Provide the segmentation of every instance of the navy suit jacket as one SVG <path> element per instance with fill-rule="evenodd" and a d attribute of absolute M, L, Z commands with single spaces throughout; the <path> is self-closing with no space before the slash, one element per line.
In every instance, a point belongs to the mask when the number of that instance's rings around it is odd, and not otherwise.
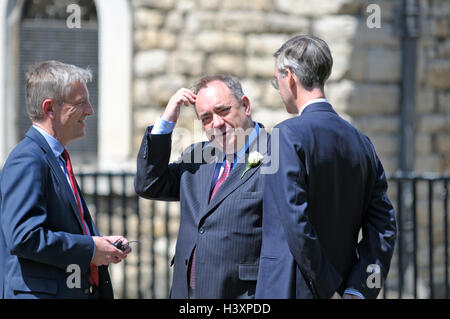
<path fill-rule="evenodd" d="M 35 128 L 31 127 L 24 138 L 11 152 L 2 170 L 0 178 L 0 298 L 88 298 L 89 266 L 95 245 L 92 239 L 84 234 L 76 202 L 69 184 L 52 151 L 45 139 Z M 101 266 L 99 270 L 100 280 L 100 293 L 102 298 L 112 298 L 113 294 L 107 267 Z M 69 288 L 67 281 L 74 283 L 69 276 L 75 272 L 67 266 L 72 264 L 79 265 L 81 274 L 80 288 Z M 93 236 L 99 234 L 93 222 L 85 202 L 79 190 L 85 216 L 85 221 Z"/>
<path fill-rule="evenodd" d="M 261 164 L 250 169 L 242 178 L 240 177 L 246 167 L 246 163 L 237 163 L 212 200 L 209 203 L 210 191 L 216 165 L 214 147 L 208 142 L 196 143 L 187 148 L 177 162 L 169 164 L 171 149 L 171 134 L 159 135 L 152 135 L 150 127 L 143 138 L 137 161 L 137 172 L 135 180 L 135 191 L 144 198 L 171 201 L 180 201 L 180 225 L 173 264 L 174 268 L 171 298 L 188 298 L 188 266 L 194 248 L 196 245 L 196 298 L 253 298 L 255 291 L 261 243 L 262 209 L 262 201 L 264 181 L 260 171 Z M 250 147 L 250 151 L 258 150 L 263 154 L 267 150 L 268 136 L 260 123 L 260 135 Z"/>
<path fill-rule="evenodd" d="M 330 298 L 335 291 L 342 294 L 345 288 L 355 288 L 367 298 L 375 298 L 381 289 L 366 284 L 371 271 L 370 264 L 378 264 L 382 281 L 388 273 L 395 242 L 396 226 L 394 210 L 386 194 L 387 184 L 383 168 L 369 139 L 337 114 L 329 103 L 315 103 L 308 106 L 300 116 L 283 121 L 275 127 L 279 133 L 279 169 L 277 173 L 266 175 L 263 205 L 263 239 L 256 294 L 256 298 Z M 276 133 L 272 131 L 271 143 L 277 143 Z M 362 240 L 358 242 L 359 229 L 362 229 Z M 277 148 L 271 145 L 271 158 Z"/>

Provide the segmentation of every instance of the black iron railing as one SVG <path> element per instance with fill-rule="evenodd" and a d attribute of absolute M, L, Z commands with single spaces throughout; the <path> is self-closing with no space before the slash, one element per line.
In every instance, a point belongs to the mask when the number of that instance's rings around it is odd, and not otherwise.
<path fill-rule="evenodd" d="M 152 201 L 141 199 L 135 194 L 133 186 L 134 173 L 109 173 L 83 173 L 76 176 L 81 188 L 90 211 L 93 216 L 101 235 L 123 235 L 136 242 L 131 244 L 133 251 L 122 263 L 115 265 L 109 265 L 116 297 L 123 298 L 167 298 L 170 290 L 171 276 L 171 270 L 169 264 L 176 238 L 177 225 L 169 229 L 171 223 L 176 224 L 177 220 L 170 215 L 176 216 L 177 203 L 168 203 Z"/>
<path fill-rule="evenodd" d="M 133 185 L 134 173 L 126 172 L 120 173 L 104 172 L 85 173 L 76 175 L 85 199 L 98 228 L 103 235 L 121 234 L 138 243 L 132 244 L 133 251 L 123 263 L 109 266 L 117 298 L 165 298 L 169 297 L 172 271 L 170 264 L 178 231 L 179 207 L 177 202 L 164 202 L 141 199 L 135 194 Z M 389 196 L 395 208 L 398 227 L 398 236 L 390 271 L 379 297 L 384 298 L 450 298 L 449 266 L 449 185 L 450 175 L 422 174 L 423 175 L 398 173 L 389 177 Z"/>
<path fill-rule="evenodd" d="M 134 193 L 133 185 L 134 173 L 82 173 L 77 176 L 91 212 L 94 216 L 97 225 L 102 234 L 121 234 L 139 242 L 133 246 L 134 251 L 123 263 L 109 266 L 117 298 L 168 298 L 171 281 L 171 272 L 170 261 L 173 255 L 178 228 L 179 205 L 176 201 L 172 203 L 152 201 L 141 199 Z M 420 175 L 399 173 L 389 177 L 389 196 L 396 210 L 398 226 L 397 242 L 389 274 L 379 298 L 449 298 L 449 254 L 448 247 L 449 239 L 448 206 L 449 199 L 448 186 L 450 179 L 449 175 Z"/>
<path fill-rule="evenodd" d="M 384 298 L 449 298 L 449 252 L 448 248 L 449 240 L 448 207 L 449 197 L 448 186 L 450 179 L 449 175 L 440 175 L 430 174 L 418 175 L 414 173 L 408 174 L 397 173 L 389 178 L 389 186 L 395 194 L 391 199 L 395 207 L 398 226 L 398 234 L 395 253 L 389 276 L 382 294 Z"/>

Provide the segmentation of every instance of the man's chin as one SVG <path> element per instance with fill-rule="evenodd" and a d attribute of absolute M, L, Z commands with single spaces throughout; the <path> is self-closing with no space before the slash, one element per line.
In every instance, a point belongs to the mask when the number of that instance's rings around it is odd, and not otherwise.
<path fill-rule="evenodd" d="M 235 153 L 235 150 L 234 143 L 227 143 L 222 140 L 219 138 L 215 138 L 211 140 L 211 143 L 223 153 L 227 154 L 231 154 Z"/>
<path fill-rule="evenodd" d="M 71 141 L 79 139 L 85 137 L 86 133 L 84 129 L 83 131 L 79 131 L 76 135 L 75 133 L 70 140 Z"/>

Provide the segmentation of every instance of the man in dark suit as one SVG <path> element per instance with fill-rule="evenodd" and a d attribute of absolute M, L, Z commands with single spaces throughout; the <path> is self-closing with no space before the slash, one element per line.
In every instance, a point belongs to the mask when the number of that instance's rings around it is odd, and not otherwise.
<path fill-rule="evenodd" d="M 69 156 L 65 147 L 71 140 L 85 135 L 85 117 L 93 115 L 86 84 L 92 77 L 90 71 L 56 61 L 47 61 L 34 66 L 27 75 L 26 92 L 26 107 L 33 124 L 22 141 L 12 150 L 2 170 L 0 180 L 0 298 L 113 298 L 113 292 L 107 268 L 107 264 L 120 262 L 131 251 L 128 249 L 123 252 L 111 244 L 120 239 L 127 246 L 128 240 L 121 236 L 100 237 L 92 219 L 74 176 Z"/>
<path fill-rule="evenodd" d="M 180 201 L 181 208 L 180 225 L 175 254 L 173 261 L 174 269 L 171 298 L 254 298 L 261 242 L 263 177 L 260 173 L 262 158 L 266 152 L 268 136 L 261 124 L 252 121 L 250 102 L 243 92 L 240 83 L 232 76 L 206 76 L 200 79 L 193 90 L 183 89 L 178 90 L 169 101 L 164 113 L 145 133 L 138 156 L 135 189 L 140 196 L 150 199 Z M 195 103 L 195 110 L 210 141 L 193 144 L 184 151 L 178 161 L 169 164 L 171 149 L 171 134 L 179 115 L 181 105 L 187 105 Z"/>
<path fill-rule="evenodd" d="M 279 134 L 278 145 L 271 145 L 272 154 L 278 151 L 279 167 L 278 173 L 266 175 L 263 205 L 263 239 L 256 294 L 256 298 L 339 298 L 342 294 L 346 298 L 376 298 L 381 287 L 379 283 L 387 277 L 396 237 L 396 226 L 394 210 L 386 194 L 387 184 L 383 168 L 369 139 L 354 127 L 339 116 L 325 98 L 324 85 L 332 70 L 332 57 L 327 44 L 321 39 L 311 36 L 296 36 L 288 41 L 275 53 L 276 61 L 274 85 L 279 91 L 287 112 L 300 115 L 277 124 L 272 133 L 274 144 L 276 129 Z M 362 238 L 358 243 L 358 235 L 362 228 Z"/>

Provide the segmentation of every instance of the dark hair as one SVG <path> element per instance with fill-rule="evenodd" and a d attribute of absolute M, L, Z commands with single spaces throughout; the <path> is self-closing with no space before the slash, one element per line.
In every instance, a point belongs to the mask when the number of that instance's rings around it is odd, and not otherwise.
<path fill-rule="evenodd" d="M 193 85 L 192 91 L 196 94 L 203 88 L 207 86 L 207 84 L 213 81 L 220 81 L 224 83 L 231 91 L 240 105 L 241 99 L 244 95 L 243 89 L 239 81 L 236 77 L 232 76 L 224 75 L 209 75 L 201 78 Z"/>
<path fill-rule="evenodd" d="M 295 74 L 305 89 L 310 90 L 315 87 L 323 87 L 331 73 L 333 62 L 332 56 L 328 46 L 325 41 L 315 36 L 303 35 L 297 35 L 286 42 L 275 52 L 274 56 L 276 59 L 276 67 L 282 76 L 287 68 L 291 69 Z"/>

